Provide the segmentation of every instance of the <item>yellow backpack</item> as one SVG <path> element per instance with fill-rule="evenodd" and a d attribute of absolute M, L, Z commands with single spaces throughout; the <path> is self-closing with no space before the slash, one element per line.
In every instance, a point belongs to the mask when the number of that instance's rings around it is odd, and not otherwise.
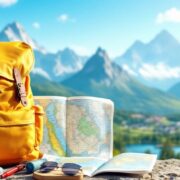
<path fill-rule="evenodd" d="M 30 85 L 30 78 L 29 74 L 32 67 L 34 63 L 34 59 L 32 50 L 30 46 L 25 43 L 21 42 L 0 42 L 0 165 L 4 165 L 22 162 L 40 158 L 42 155 L 39 150 L 39 145 L 42 140 L 43 126 L 43 109 L 39 106 L 34 106 L 34 102 L 32 93 Z"/>

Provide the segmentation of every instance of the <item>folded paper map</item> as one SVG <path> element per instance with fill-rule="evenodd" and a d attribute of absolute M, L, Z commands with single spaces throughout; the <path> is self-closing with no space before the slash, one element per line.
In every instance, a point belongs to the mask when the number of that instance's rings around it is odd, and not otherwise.
<path fill-rule="evenodd" d="M 42 153 L 45 153 L 44 158 L 56 161 L 61 164 L 69 162 L 78 164 L 82 166 L 84 174 L 88 176 L 93 176 L 100 173 L 109 172 L 129 173 L 138 174 L 149 172 L 151 172 L 156 160 L 156 155 L 137 153 L 123 153 L 112 158 L 113 130 L 112 126 L 113 124 L 113 115 L 114 109 L 113 102 L 107 99 L 91 97 L 69 97 L 71 98 L 61 97 L 43 96 L 41 97 L 35 97 L 35 103 L 43 106 L 45 112 L 44 133 L 43 142 L 41 146 Z"/>
<path fill-rule="evenodd" d="M 90 176 L 91 177 L 101 173 L 121 173 L 138 174 L 142 174 L 151 172 L 156 161 L 157 155 L 140 153 L 123 153 L 119 155 L 118 155 L 113 158 L 107 160 L 100 158 L 94 157 L 60 157 L 48 155 L 45 154 L 44 157 L 45 158 L 49 160 L 59 162 L 60 166 L 65 163 L 75 163 L 81 165 L 83 170 L 84 175 Z"/>
<path fill-rule="evenodd" d="M 70 97 L 70 98 L 55 96 L 36 96 L 35 99 L 36 104 L 39 104 L 43 106 L 45 112 L 44 123 L 44 129 L 43 142 L 40 148 L 43 153 L 54 155 L 70 157 L 74 156 L 83 157 L 97 157 L 105 159 L 108 159 L 112 157 L 113 139 L 113 119 L 114 107 L 113 102 L 107 99 L 91 97 Z"/>

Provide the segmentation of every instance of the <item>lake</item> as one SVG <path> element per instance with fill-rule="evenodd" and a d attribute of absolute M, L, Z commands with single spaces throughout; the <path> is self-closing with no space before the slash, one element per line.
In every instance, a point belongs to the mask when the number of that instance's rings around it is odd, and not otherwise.
<path fill-rule="evenodd" d="M 154 153 L 158 155 L 159 156 L 161 150 L 157 145 L 149 144 L 135 144 L 131 145 L 127 145 L 126 148 L 126 152 L 136 152 L 143 153 L 148 150 L 152 153 Z M 175 153 L 180 153 L 180 146 L 175 146 L 173 149 Z"/>

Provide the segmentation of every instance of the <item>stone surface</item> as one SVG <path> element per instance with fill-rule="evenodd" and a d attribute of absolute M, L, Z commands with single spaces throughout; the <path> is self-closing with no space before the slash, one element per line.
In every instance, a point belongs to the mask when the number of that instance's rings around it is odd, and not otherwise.
<path fill-rule="evenodd" d="M 160 179 L 164 180 L 168 179 L 173 180 L 180 180 L 180 160 L 175 159 L 171 159 L 169 160 L 162 160 L 157 161 L 157 162 L 152 172 L 152 179 L 155 180 L 162 180 Z"/>
<path fill-rule="evenodd" d="M 97 177 L 91 178 L 86 177 L 83 179 L 88 180 L 106 180 L 104 179 L 113 180 L 180 180 L 180 160 L 174 159 L 170 159 L 168 160 L 159 160 L 157 161 L 155 166 L 153 169 L 152 173 L 146 174 L 145 174 L 142 176 L 132 176 L 124 174 L 105 174 Z M 32 175 L 24 175 L 20 174 L 22 175 L 18 175 L 7 178 L 8 179 L 13 179 L 26 180 L 30 180 L 32 179 Z"/>

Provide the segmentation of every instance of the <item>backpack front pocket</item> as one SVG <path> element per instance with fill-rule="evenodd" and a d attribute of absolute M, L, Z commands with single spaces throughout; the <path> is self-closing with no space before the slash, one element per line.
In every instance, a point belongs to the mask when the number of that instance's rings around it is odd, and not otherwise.
<path fill-rule="evenodd" d="M 22 159 L 33 151 L 35 143 L 35 129 L 34 127 L 35 125 L 34 110 L 19 110 L 17 111 L 9 111 L 3 112 L 5 111 L 0 111 L 0 164 L 3 164 L 9 160 L 10 162 L 16 159 Z"/>
<path fill-rule="evenodd" d="M 34 105 L 35 113 L 35 121 L 36 137 L 35 146 L 38 147 L 39 147 L 40 143 L 42 142 L 43 134 L 43 122 L 44 112 L 42 107 L 38 105 L 36 105 L 35 107 Z"/>

